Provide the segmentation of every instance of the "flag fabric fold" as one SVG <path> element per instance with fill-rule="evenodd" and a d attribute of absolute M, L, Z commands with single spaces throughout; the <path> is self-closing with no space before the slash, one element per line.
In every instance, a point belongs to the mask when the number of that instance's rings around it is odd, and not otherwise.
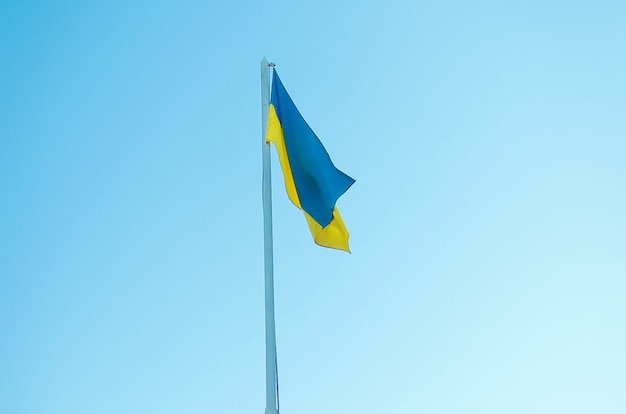
<path fill-rule="evenodd" d="M 320 246 L 349 251 L 348 240 L 349 234 L 336 206 L 337 199 L 356 181 L 335 167 L 323 145 L 299 112 L 274 69 L 273 72 L 266 142 L 272 142 L 276 148 L 284 179 L 286 190 L 289 198 L 294 205 L 303 211 L 314 241 Z"/>

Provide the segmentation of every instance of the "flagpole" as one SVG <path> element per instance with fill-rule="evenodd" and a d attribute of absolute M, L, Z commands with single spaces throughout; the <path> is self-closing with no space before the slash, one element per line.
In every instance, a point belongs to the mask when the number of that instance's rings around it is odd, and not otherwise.
<path fill-rule="evenodd" d="M 278 414 L 277 395 L 277 377 L 276 344 L 274 309 L 273 257 L 272 208 L 271 179 L 271 165 L 270 148 L 266 140 L 270 94 L 269 69 L 271 65 L 264 57 L 261 63 L 261 93 L 262 115 L 262 147 L 263 169 L 262 191 L 264 228 L 264 252 L 265 274 L 265 331 L 266 353 L 266 405 L 265 414 Z"/>

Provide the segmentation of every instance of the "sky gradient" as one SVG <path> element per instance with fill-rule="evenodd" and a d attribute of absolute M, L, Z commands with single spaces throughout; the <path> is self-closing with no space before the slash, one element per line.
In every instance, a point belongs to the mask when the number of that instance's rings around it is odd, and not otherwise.
<path fill-rule="evenodd" d="M 35 0 L 0 4 L 0 412 L 9 414 L 264 413 L 263 244 L 261 198 L 261 123 L 259 63 L 264 56 L 276 64 L 286 89 L 339 168 L 357 181 L 337 203 L 350 233 L 352 255 L 315 246 L 300 212 L 286 198 L 277 158 L 273 155 L 273 191 L 276 307 L 281 413 L 495 414 L 620 413 L 626 409 L 626 72 L 626 5 L 623 1 L 475 2 L 445 1 L 192 2 L 46 2 Z"/>

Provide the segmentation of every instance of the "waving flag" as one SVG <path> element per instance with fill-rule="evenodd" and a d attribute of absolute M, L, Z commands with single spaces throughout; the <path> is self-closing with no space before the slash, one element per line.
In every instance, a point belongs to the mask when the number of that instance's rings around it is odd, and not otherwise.
<path fill-rule="evenodd" d="M 337 199 L 356 181 L 335 167 L 323 145 L 301 115 L 285 89 L 275 69 L 273 73 L 266 140 L 274 144 L 277 150 L 288 197 L 294 205 L 303 211 L 314 241 L 319 245 L 349 252 L 348 240 L 349 234 L 336 206 Z"/>

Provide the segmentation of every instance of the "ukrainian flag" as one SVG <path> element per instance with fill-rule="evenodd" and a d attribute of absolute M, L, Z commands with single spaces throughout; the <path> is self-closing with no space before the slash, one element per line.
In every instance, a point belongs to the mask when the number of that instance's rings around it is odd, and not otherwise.
<path fill-rule="evenodd" d="M 336 200 L 356 181 L 335 167 L 323 145 L 301 115 L 285 89 L 275 69 L 273 73 L 266 142 L 272 142 L 276 148 L 283 173 L 286 190 L 289 198 L 295 206 L 303 211 L 314 241 L 319 245 L 349 252 L 348 240 L 349 234 L 336 207 Z"/>

